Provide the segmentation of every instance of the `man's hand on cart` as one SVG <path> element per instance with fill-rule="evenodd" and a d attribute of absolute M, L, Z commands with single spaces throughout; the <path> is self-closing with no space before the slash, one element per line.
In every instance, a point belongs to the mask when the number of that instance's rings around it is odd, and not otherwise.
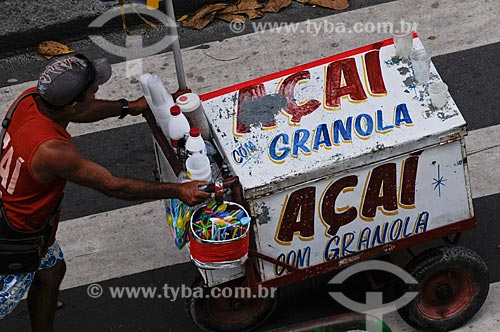
<path fill-rule="evenodd" d="M 136 116 L 141 114 L 148 109 L 149 109 L 149 107 L 146 100 L 144 96 L 142 96 L 136 100 L 129 103 L 129 114 L 133 116 Z"/>
<path fill-rule="evenodd" d="M 178 198 L 185 203 L 190 206 L 202 203 L 210 198 L 211 194 L 201 190 L 200 191 L 200 187 L 207 186 L 210 182 L 200 181 L 192 181 L 180 184 L 179 185 L 179 189 Z"/>

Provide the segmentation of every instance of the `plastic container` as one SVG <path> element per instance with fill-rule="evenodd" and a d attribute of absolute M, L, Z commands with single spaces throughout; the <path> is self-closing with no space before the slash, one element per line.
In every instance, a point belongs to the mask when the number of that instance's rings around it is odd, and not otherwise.
<path fill-rule="evenodd" d="M 413 31 L 404 31 L 392 32 L 391 35 L 393 39 L 396 51 L 396 55 L 400 58 L 407 58 L 411 54 L 413 47 Z"/>
<path fill-rule="evenodd" d="M 430 68 L 431 58 L 429 53 L 422 49 L 414 51 L 410 54 L 410 58 L 412 62 L 414 75 L 415 80 L 419 83 L 424 84 L 429 80 L 430 74 Z"/>
<path fill-rule="evenodd" d="M 431 99 L 432 105 L 437 108 L 441 108 L 445 106 L 447 102 L 448 91 L 448 87 L 444 82 L 438 81 L 439 82 L 434 82 L 429 85 L 428 89 L 429 95 Z"/>
<path fill-rule="evenodd" d="M 157 123 L 160 128 L 167 139 L 169 139 L 169 133 L 170 109 L 175 104 L 172 97 L 166 90 L 160 78 L 155 75 L 151 75 L 148 80 L 147 84 L 149 91 L 152 105 L 151 109 L 155 117 Z"/>
<path fill-rule="evenodd" d="M 190 129 L 189 137 L 188 138 L 186 142 L 186 146 L 187 155 L 190 156 L 196 153 L 207 154 L 207 149 L 205 143 L 200 135 L 200 128 L 195 127 Z"/>
<path fill-rule="evenodd" d="M 210 162 L 207 156 L 203 154 L 197 153 L 187 158 L 186 163 L 186 175 L 189 180 L 195 180 L 211 182 L 212 178 L 212 172 Z"/>
<path fill-rule="evenodd" d="M 168 131 L 168 136 L 171 142 L 171 145 L 176 153 L 179 144 L 179 140 L 184 139 L 189 135 L 190 127 L 188 122 L 186 118 L 182 113 L 180 109 L 176 104 L 170 108 L 171 119 L 169 120 Z"/>
<path fill-rule="evenodd" d="M 151 99 L 151 95 L 148 83 L 148 81 L 152 76 L 153 75 L 149 73 L 145 73 L 141 75 L 139 79 L 141 84 L 142 90 L 146 100 L 150 108 L 153 112 L 154 113 L 153 109 L 154 107 Z"/>
<path fill-rule="evenodd" d="M 168 121 L 169 119 L 168 112 L 165 116 L 165 110 L 163 110 L 158 106 L 156 106 L 152 99 L 150 86 L 149 85 L 149 80 L 154 76 L 150 73 L 146 73 L 140 76 L 140 81 L 142 88 L 143 93 L 148 104 L 155 118 L 157 124 L 162 130 L 165 136 L 168 137 Z M 155 96 L 155 100 L 156 104 L 160 104 L 157 93 Z M 161 98 L 162 101 L 165 98 Z M 156 79 L 153 80 L 156 81 Z"/>
<path fill-rule="evenodd" d="M 148 86 L 153 106 L 156 113 L 155 116 L 157 119 L 164 120 L 168 120 L 170 117 L 169 111 L 171 107 L 175 104 L 173 98 L 170 93 L 166 90 L 164 85 L 160 78 L 156 75 L 152 75 L 148 80 Z"/>
<path fill-rule="evenodd" d="M 250 224 L 246 229 L 245 233 L 237 238 L 219 241 L 203 239 L 197 236 L 193 228 L 194 222 L 204 210 L 205 206 L 201 206 L 191 215 L 190 230 L 190 252 L 191 258 L 195 265 L 200 268 L 211 269 L 224 269 L 236 267 L 241 265 L 248 259 L 249 244 Z M 244 211 L 246 217 L 250 217 L 248 213 L 240 204 L 225 201 L 224 203 L 230 206 L 234 206 Z"/>
<path fill-rule="evenodd" d="M 205 140 L 209 140 L 211 136 L 209 124 L 204 112 L 202 103 L 198 95 L 193 93 L 187 93 L 178 97 L 176 101 L 177 105 L 179 105 L 183 113 L 188 119 L 192 127 L 196 127 L 200 128 L 202 138 Z"/>

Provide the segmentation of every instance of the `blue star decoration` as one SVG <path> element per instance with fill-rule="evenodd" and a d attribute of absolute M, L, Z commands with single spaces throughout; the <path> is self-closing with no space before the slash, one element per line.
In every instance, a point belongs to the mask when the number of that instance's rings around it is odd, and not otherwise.
<path fill-rule="evenodd" d="M 431 184 L 434 185 L 434 190 L 438 189 L 438 193 L 440 198 L 441 196 L 441 186 L 445 186 L 444 182 L 447 181 L 440 173 L 440 165 L 438 165 L 438 171 L 437 178 L 433 178 L 434 182 Z"/>

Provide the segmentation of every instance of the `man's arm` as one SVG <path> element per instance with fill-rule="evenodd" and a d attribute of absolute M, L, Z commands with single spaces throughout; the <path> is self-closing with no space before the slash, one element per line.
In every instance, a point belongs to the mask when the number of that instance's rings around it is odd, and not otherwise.
<path fill-rule="evenodd" d="M 72 120 L 72 122 L 85 123 L 95 122 L 104 119 L 112 117 L 120 117 L 122 110 L 122 105 L 120 101 L 115 101 L 95 100 L 91 105 L 89 109 L 76 115 Z M 142 97 L 134 101 L 129 101 L 129 114 L 134 116 L 140 114 L 148 108 L 147 102 L 144 97 Z"/>
<path fill-rule="evenodd" d="M 209 183 L 196 181 L 181 184 L 173 183 L 157 183 L 113 176 L 107 169 L 96 163 L 83 158 L 73 144 L 69 142 L 55 139 L 42 144 L 35 153 L 32 160 L 32 172 L 41 182 L 48 183 L 58 176 L 74 183 L 92 188 L 109 196 L 127 200 L 177 198 L 189 205 L 201 203 L 209 198 L 210 194 L 199 190 L 198 187 Z"/>

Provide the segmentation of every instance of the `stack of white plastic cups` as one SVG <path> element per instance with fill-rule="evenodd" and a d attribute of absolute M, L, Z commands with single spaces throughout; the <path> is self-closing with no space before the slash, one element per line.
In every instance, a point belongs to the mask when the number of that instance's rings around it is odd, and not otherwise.
<path fill-rule="evenodd" d="M 173 97 L 167 91 L 164 85 L 159 77 L 155 75 L 151 75 L 150 73 L 141 74 L 140 80 L 144 94 L 149 106 L 155 117 L 157 124 L 161 129 L 165 137 L 169 138 L 168 131 L 168 125 L 170 118 L 170 109 L 174 104 Z"/>

